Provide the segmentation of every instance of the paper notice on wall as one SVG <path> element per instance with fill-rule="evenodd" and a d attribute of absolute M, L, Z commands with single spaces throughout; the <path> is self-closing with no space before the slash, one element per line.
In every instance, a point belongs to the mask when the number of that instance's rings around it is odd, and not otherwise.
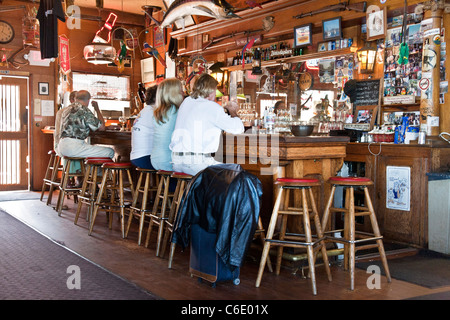
<path fill-rule="evenodd" d="M 439 127 L 439 117 L 433 116 L 428 116 L 427 119 L 427 126 L 430 127 Z"/>
<path fill-rule="evenodd" d="M 41 115 L 41 100 L 39 99 L 34 99 L 34 115 Z"/>
<path fill-rule="evenodd" d="M 44 116 L 54 116 L 54 101 L 52 100 L 42 100 L 41 103 L 41 115 Z"/>
<path fill-rule="evenodd" d="M 387 166 L 386 169 L 386 208 L 391 209 L 406 211 L 410 211 L 410 194 L 411 190 L 410 181 L 410 167 L 401 167 Z"/>

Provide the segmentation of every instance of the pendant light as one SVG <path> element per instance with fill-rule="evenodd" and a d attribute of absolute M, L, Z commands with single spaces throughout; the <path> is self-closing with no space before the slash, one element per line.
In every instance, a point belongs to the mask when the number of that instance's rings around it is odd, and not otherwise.
<path fill-rule="evenodd" d="M 116 51 L 114 47 L 110 44 L 111 39 L 112 29 L 117 19 L 117 15 L 111 12 L 108 17 L 103 26 L 97 31 L 95 36 L 91 44 L 85 46 L 83 51 L 83 55 L 87 62 L 97 65 L 113 63 L 116 56 Z"/>

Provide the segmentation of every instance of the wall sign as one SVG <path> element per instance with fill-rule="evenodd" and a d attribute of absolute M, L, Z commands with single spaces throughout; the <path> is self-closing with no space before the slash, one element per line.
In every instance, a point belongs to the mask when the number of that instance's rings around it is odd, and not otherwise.
<path fill-rule="evenodd" d="M 410 181 L 410 167 L 402 167 L 386 166 L 386 193 L 386 208 L 391 209 L 406 211 L 410 211 L 410 194 L 411 190 Z"/>

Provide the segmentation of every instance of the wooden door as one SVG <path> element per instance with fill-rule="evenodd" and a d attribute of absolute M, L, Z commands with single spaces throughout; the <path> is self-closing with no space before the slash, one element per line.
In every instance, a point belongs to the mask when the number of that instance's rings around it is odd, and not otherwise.
<path fill-rule="evenodd" d="M 0 191 L 9 190 L 21 190 L 28 189 L 28 175 L 27 171 L 28 165 L 27 163 L 28 151 L 27 107 L 28 103 L 27 91 L 28 85 L 28 78 L 21 78 L 0 76 Z"/>

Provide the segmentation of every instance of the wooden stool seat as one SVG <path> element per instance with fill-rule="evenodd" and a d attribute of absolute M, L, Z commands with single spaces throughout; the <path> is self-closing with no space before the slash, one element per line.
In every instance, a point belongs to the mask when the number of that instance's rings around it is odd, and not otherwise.
<path fill-rule="evenodd" d="M 368 188 L 369 186 L 374 185 L 370 178 L 362 177 L 332 177 L 327 181 L 331 186 L 331 192 L 325 208 L 322 223 L 327 239 L 335 242 L 344 244 L 344 269 L 350 269 L 351 290 L 354 290 L 355 252 L 359 250 L 374 248 L 378 248 L 379 252 L 388 282 L 392 282 L 389 270 L 382 240 L 382 236 L 380 232 Z M 332 213 L 339 213 L 344 214 L 344 229 L 326 231 L 327 224 Z M 356 231 L 355 216 L 369 216 L 373 233 L 361 232 Z M 338 208 L 333 206 L 335 191 L 337 186 L 342 186 L 346 188 L 344 208 Z M 361 187 L 364 191 L 364 206 L 355 205 L 355 201 L 354 190 Z M 336 233 L 343 233 L 342 237 L 336 236 Z M 373 242 L 374 240 L 375 244 L 364 244 L 365 242 Z"/>
<path fill-rule="evenodd" d="M 320 180 L 315 179 L 279 178 L 274 183 L 278 190 L 278 193 L 273 210 L 268 229 L 265 241 L 255 286 L 259 287 L 271 246 L 278 246 L 276 269 L 276 274 L 280 274 L 282 256 L 284 247 L 303 248 L 307 249 L 308 262 L 313 294 L 317 294 L 315 275 L 315 263 L 317 251 L 321 250 L 322 256 L 329 281 L 332 280 L 324 238 L 324 236 L 319 217 L 314 198 L 312 188 L 321 186 Z M 305 234 L 301 234 L 287 233 L 287 217 L 293 215 L 298 215 L 303 217 L 303 226 Z M 290 194 L 297 189 L 301 192 L 301 207 L 290 206 Z M 274 238 L 276 224 L 280 215 L 281 217 L 281 225 L 278 237 Z M 310 223 L 311 218 L 314 220 L 316 235 L 313 239 Z"/>
<path fill-rule="evenodd" d="M 175 172 L 172 171 L 158 170 L 156 175 L 159 176 L 159 182 L 154 203 L 152 211 L 150 214 L 150 220 L 149 224 L 145 243 L 145 247 L 148 247 L 153 227 L 154 225 L 158 226 L 158 232 L 156 248 L 156 256 L 159 256 L 160 254 L 161 245 L 163 240 L 163 235 L 166 221 L 168 220 L 170 207 L 171 207 L 171 201 L 173 200 L 174 194 L 169 192 L 169 187 L 171 175 Z"/>
<path fill-rule="evenodd" d="M 85 159 L 85 175 L 83 180 L 83 184 L 79 195 L 78 196 L 78 200 L 79 200 L 75 218 L 74 220 L 74 224 L 77 224 L 82 205 L 82 204 L 86 204 L 88 207 L 88 212 L 86 216 L 86 220 L 90 221 L 92 215 L 93 207 L 94 202 L 98 191 L 98 178 L 103 176 L 103 171 L 101 167 L 104 163 L 113 161 L 112 159 L 107 157 L 89 157 Z"/>
<path fill-rule="evenodd" d="M 296 178 L 279 178 L 273 183 L 276 185 L 290 186 L 300 188 L 308 187 L 321 186 L 321 182 L 317 179 Z"/>
<path fill-rule="evenodd" d="M 96 218 L 99 210 L 103 210 L 109 213 L 109 228 L 112 229 L 112 213 L 118 212 L 120 218 L 122 238 L 125 238 L 125 226 L 124 222 L 125 216 L 125 208 L 129 206 L 126 203 L 124 192 L 125 188 L 130 188 L 132 198 L 134 198 L 134 187 L 130 171 L 133 167 L 131 162 L 112 162 L 108 161 L 102 164 L 103 174 L 102 181 L 97 196 L 96 200 L 94 203 L 94 209 L 92 214 L 92 218 L 90 222 L 89 235 L 92 233 Z M 126 174 L 128 181 L 125 185 L 124 181 L 125 179 L 124 173 Z"/>
<path fill-rule="evenodd" d="M 74 201 L 77 202 L 77 197 L 81 190 L 81 186 L 77 187 L 77 186 L 68 186 L 69 178 L 76 177 L 84 177 L 85 174 L 84 157 L 68 157 L 64 156 L 62 157 L 65 162 L 62 175 L 61 182 L 59 186 L 60 191 L 58 199 L 58 203 L 56 209 L 59 216 L 61 215 L 65 196 L 70 195 L 74 195 Z M 77 161 L 81 163 L 81 172 L 71 173 L 70 171 L 72 163 Z"/>
<path fill-rule="evenodd" d="M 142 168 L 135 168 L 140 173 L 136 187 L 134 196 L 133 201 L 130 207 L 130 215 L 129 215 L 125 237 L 127 237 L 131 224 L 132 218 L 136 216 L 139 220 L 138 245 L 141 245 L 144 226 L 145 218 L 150 217 L 150 213 L 153 210 L 147 209 L 147 204 L 152 200 L 154 201 L 155 196 L 149 198 L 149 195 L 156 193 L 158 184 L 159 184 L 157 173 L 157 170 Z M 140 194 L 142 194 L 142 199 L 140 207 L 138 207 L 138 202 Z"/>
<path fill-rule="evenodd" d="M 43 179 L 43 183 L 41 191 L 40 200 L 41 202 L 43 199 L 43 197 L 46 190 L 46 186 L 49 186 L 49 190 L 46 204 L 50 205 L 55 187 L 59 187 L 60 183 L 58 176 L 59 171 L 62 171 L 62 166 L 59 164 L 61 163 L 60 158 L 54 150 L 50 150 L 48 153 L 50 157 L 44 178 Z"/>
<path fill-rule="evenodd" d="M 346 186 L 366 186 L 373 185 L 373 183 L 370 178 L 360 177 L 333 177 L 329 178 L 329 183 L 332 184 Z"/>

